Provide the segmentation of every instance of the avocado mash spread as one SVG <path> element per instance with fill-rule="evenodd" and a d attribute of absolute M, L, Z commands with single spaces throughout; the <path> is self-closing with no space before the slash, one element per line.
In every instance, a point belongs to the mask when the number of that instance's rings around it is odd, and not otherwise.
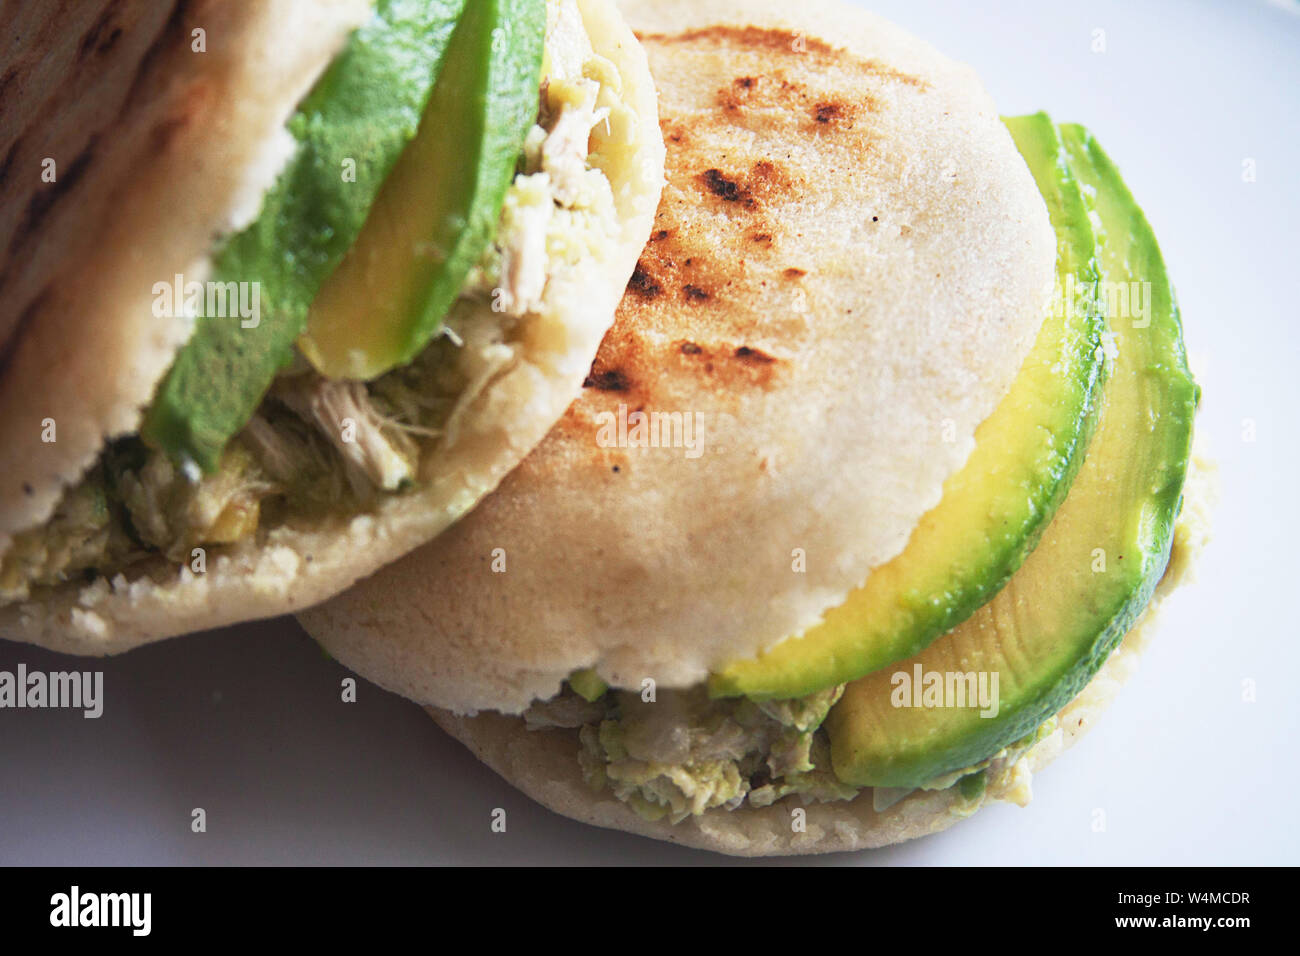
<path fill-rule="evenodd" d="M 864 788 L 840 781 L 832 769 L 829 739 L 821 725 L 845 689 L 842 684 L 798 699 L 759 702 L 744 698 L 711 699 L 704 687 L 658 692 L 653 702 L 629 691 L 609 691 L 590 701 L 568 683 L 558 696 L 532 705 L 523 715 L 529 731 L 577 730 L 580 744 L 579 759 L 585 781 L 596 790 L 608 790 L 646 819 L 678 822 L 716 808 L 765 807 L 793 795 L 803 804 L 855 799 L 864 789 L 871 789 L 876 810 L 886 809 L 917 789 L 938 790 L 956 787 L 960 798 L 952 810 L 960 815 L 975 811 L 987 793 L 1022 804 L 1028 800 L 1028 771 L 1020 757 L 1055 729 L 1055 719 L 980 763 L 913 788 Z"/>
<path fill-rule="evenodd" d="M 581 745 L 580 759 L 585 779 L 595 788 L 607 788 L 649 820 L 668 816 L 675 822 L 717 807 L 735 809 L 746 801 L 762 807 L 793 792 L 811 800 L 851 799 L 858 790 L 839 784 L 830 771 L 828 743 L 817 730 L 844 688 L 837 686 L 801 699 L 757 703 L 746 699 L 710 700 L 704 688 L 660 691 L 654 701 L 644 701 L 638 693 L 615 690 L 589 702 L 568 687 L 559 697 L 533 705 L 524 715 L 530 729 L 554 727 L 578 728 Z"/>

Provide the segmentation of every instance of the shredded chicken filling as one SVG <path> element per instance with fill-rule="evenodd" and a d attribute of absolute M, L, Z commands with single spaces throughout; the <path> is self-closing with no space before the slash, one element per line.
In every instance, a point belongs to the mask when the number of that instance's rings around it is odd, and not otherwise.
<path fill-rule="evenodd" d="M 744 698 L 710 699 L 704 687 L 657 692 L 653 701 L 629 691 L 609 691 L 593 702 L 582 698 L 567 686 L 558 697 L 533 704 L 523 715 L 529 731 L 577 730 L 579 745 L 578 759 L 584 779 L 593 789 L 607 790 L 648 820 L 667 819 L 674 824 L 709 811 L 767 807 L 789 796 L 801 804 L 853 800 L 865 789 L 841 781 L 832 770 L 829 739 L 821 725 L 843 692 L 843 684 L 797 699 L 757 702 Z M 958 789 L 952 812 L 960 815 L 975 811 L 987 795 L 1024 804 L 1028 799 L 1029 773 L 1022 758 L 1029 748 L 1055 729 L 1055 717 L 1034 732 L 976 765 L 947 774 L 918 788 L 926 790 Z M 881 812 L 915 791 L 908 789 L 869 788 L 875 809 Z"/>
<path fill-rule="evenodd" d="M 406 493 L 418 485 L 420 461 L 458 427 L 461 410 L 514 353 L 505 342 L 482 349 L 477 365 L 461 361 L 462 341 L 452 323 L 410 364 L 369 383 L 327 380 L 300 363 L 279 377 L 253 417 L 226 450 L 216 471 L 208 476 L 185 470 L 133 437 L 112 442 L 78 484 L 68 488 L 48 522 L 14 537 L 0 559 L 0 604 L 28 599 L 36 589 L 118 573 L 151 556 L 186 563 L 193 548 L 232 545 L 293 517 L 372 508 L 380 496 Z M 462 298 L 491 304 L 506 336 L 513 320 L 543 308 L 548 277 L 557 264 L 577 262 L 586 251 L 582 243 L 603 242 L 615 229 L 616 215 L 611 184 L 589 157 L 589 135 L 617 102 L 616 76 L 610 64 L 588 50 L 552 58 L 551 74 L 542 84 L 537 122 L 527 138 L 517 177 L 508 192 L 495 238 L 469 279 Z M 613 88 L 590 76 L 613 77 Z"/>
<path fill-rule="evenodd" d="M 758 703 L 745 699 L 711 700 L 704 689 L 659 691 L 651 702 L 632 692 L 612 691 L 591 704 L 567 690 L 554 700 L 534 704 L 524 715 L 529 729 L 578 728 L 580 744 L 579 760 L 585 780 L 596 789 L 606 788 L 648 819 L 668 818 L 675 823 L 715 808 L 734 809 L 746 804 L 763 807 L 794 793 L 809 801 L 851 800 L 859 791 L 837 780 L 830 768 L 829 745 L 820 726 L 844 688 L 840 685 L 801 699 Z"/>

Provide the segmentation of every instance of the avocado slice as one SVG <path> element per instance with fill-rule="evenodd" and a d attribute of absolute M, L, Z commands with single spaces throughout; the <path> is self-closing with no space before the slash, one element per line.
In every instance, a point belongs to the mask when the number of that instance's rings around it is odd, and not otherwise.
<path fill-rule="evenodd" d="M 1187 466 L 1199 390 L 1187 368 L 1177 306 L 1153 232 L 1110 159 L 1082 127 L 1059 127 L 1069 164 L 1093 207 L 1104 285 L 1145 281 L 1152 289 L 1150 314 L 1137 319 L 1112 314 L 1107 322 L 1118 347 L 1103 391 L 1100 423 L 1078 476 L 1036 550 L 993 600 L 918 655 L 850 684 L 827 722 L 835 773 L 844 781 L 862 786 L 912 787 L 976 763 L 1032 731 L 1073 698 L 1100 667 L 1145 606 L 1168 561 Z M 1000 695 L 997 714 L 983 719 L 977 707 L 893 707 L 894 673 L 916 674 L 998 674 Z"/>
<path fill-rule="evenodd" d="M 259 313 L 256 326 L 246 329 L 240 317 L 202 316 L 157 391 L 140 430 L 146 442 L 167 452 L 178 463 L 194 462 L 206 472 L 215 472 L 226 444 L 246 424 L 278 372 L 291 362 L 293 344 L 305 325 L 309 305 L 361 229 L 377 193 L 409 141 L 415 135 L 466 0 L 379 0 L 372 18 L 357 29 L 286 125 L 298 148 L 266 196 L 254 223 L 228 239 L 215 258 L 211 282 L 258 283 Z"/>
<path fill-rule="evenodd" d="M 422 125 L 382 189 L 359 237 L 311 306 L 306 332 L 298 344 L 318 372 L 330 378 L 371 379 L 412 359 L 434 335 L 492 237 L 527 134 L 536 119 L 547 13 L 543 0 L 474 0 L 467 8 L 453 36 L 443 70 L 430 99 Z"/>
<path fill-rule="evenodd" d="M 946 481 L 940 503 L 923 516 L 902 553 L 870 574 L 866 582 L 811 629 L 755 658 L 734 662 L 709 679 L 713 696 L 797 697 L 859 677 L 914 654 L 974 612 L 1002 587 L 1031 551 L 1073 482 L 1094 428 L 1103 362 L 1100 344 L 1104 323 L 1095 294 L 1098 275 L 1092 227 L 1079 187 L 1066 166 L 1059 137 L 1050 119 L 1043 113 L 1005 120 L 1046 202 L 1058 240 L 1056 301 L 1008 395 L 975 432 L 976 446 L 964 467 Z"/>

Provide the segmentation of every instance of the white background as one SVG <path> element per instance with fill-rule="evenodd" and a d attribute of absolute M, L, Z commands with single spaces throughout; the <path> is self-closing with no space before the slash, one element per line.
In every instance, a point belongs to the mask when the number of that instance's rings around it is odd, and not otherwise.
<path fill-rule="evenodd" d="M 1088 123 L 1120 166 L 1156 229 L 1178 289 L 1190 351 L 1205 392 L 1199 424 L 1221 466 L 1222 500 L 1196 585 L 1174 597 L 1138 674 L 1091 735 L 1036 779 L 1030 808 L 993 807 L 941 835 L 880 852 L 819 858 L 830 863 L 1300 863 L 1295 813 L 1300 641 L 1297 625 L 1297 368 L 1300 358 L 1295 306 L 1300 255 L 1300 8 L 1288 2 L 912 2 L 879 0 L 870 6 L 977 68 L 1004 114 L 1047 108 L 1058 119 Z M 528 802 L 446 737 L 415 706 L 362 682 L 358 704 L 339 703 L 342 668 L 326 659 L 292 620 L 284 619 L 163 643 L 105 663 L 106 713 L 97 721 L 66 712 L 0 711 L 0 863 L 461 862 L 687 863 L 721 858 L 574 824 Z M 0 641 L 0 670 L 100 667 Z M 488 817 L 495 806 L 508 810 L 508 833 L 490 834 Z M 208 833 L 189 831 L 193 807 L 207 810 Z M 1094 29 L 1105 29 L 1106 53 L 1091 53 Z M 1256 161 L 1257 182 L 1242 182 L 1246 158 Z M 1242 701 L 1246 679 L 1255 681 L 1257 703 Z M 1255 422 L 1256 441 L 1242 441 L 1245 419 Z M 1105 832 L 1092 829 L 1096 809 L 1106 812 Z"/>

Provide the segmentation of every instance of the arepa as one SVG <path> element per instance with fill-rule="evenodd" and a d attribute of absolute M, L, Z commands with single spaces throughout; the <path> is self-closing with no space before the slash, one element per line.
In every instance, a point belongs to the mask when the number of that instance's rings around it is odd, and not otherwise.
<path fill-rule="evenodd" d="M 140 424 L 142 412 L 185 338 L 181 324 L 160 322 L 150 308 L 157 281 L 205 276 L 215 240 L 248 223 L 292 148 L 282 126 L 354 29 L 375 14 L 366 2 L 97 4 L 74 13 L 30 2 L 17 11 L 25 42 L 3 54 L 3 174 L 16 184 L 0 206 L 0 240 L 9 251 L 3 272 L 0 482 L 1 634 L 69 653 L 113 654 L 162 637 L 295 610 L 327 597 L 439 532 L 476 503 L 540 440 L 579 389 L 646 236 L 662 184 L 662 147 L 653 88 L 643 52 L 610 0 L 548 0 L 542 110 L 552 128 L 535 127 L 525 146 L 539 174 L 518 175 L 512 190 L 562 189 L 545 171 L 550 148 L 579 148 L 577 171 L 609 201 L 589 216 L 555 203 L 569 232 L 545 237 L 529 266 L 545 283 L 536 304 L 510 312 L 490 295 L 467 290 L 448 317 L 410 401 L 446 407 L 437 429 L 403 427 L 376 413 L 364 424 L 413 450 L 417 465 L 396 490 L 324 509 L 290 492 L 263 513 L 254 533 L 194 551 L 128 553 L 119 563 L 69 560 L 67 552 L 98 547 L 100 534 L 133 541 L 151 521 L 171 518 L 166 500 L 131 511 L 131 525 L 58 536 L 77 514 L 88 469 Z M 584 91 L 591 132 L 561 123 L 575 88 Z M 57 185 L 39 184 L 39 156 L 54 151 L 63 163 Z M 347 427 L 346 412 L 308 405 L 329 428 Z M 133 506 L 149 475 L 132 471 Z M 277 380 L 273 396 L 291 399 L 293 383 Z M 354 474 L 339 467 L 336 483 L 346 491 Z M 194 53 L 196 30 L 206 37 L 206 53 Z"/>

